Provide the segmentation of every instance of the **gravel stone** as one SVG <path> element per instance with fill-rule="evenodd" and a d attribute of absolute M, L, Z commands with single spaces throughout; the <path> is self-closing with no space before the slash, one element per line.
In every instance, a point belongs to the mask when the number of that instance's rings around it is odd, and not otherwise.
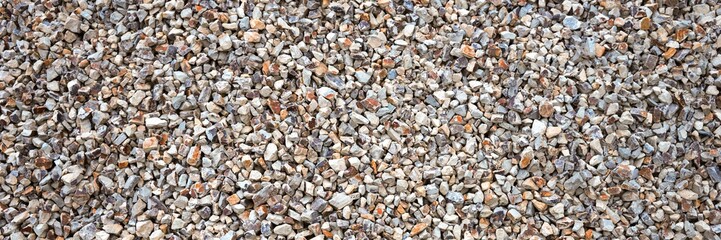
<path fill-rule="evenodd" d="M 167 127 L 168 122 L 159 118 L 155 117 L 151 118 L 149 118 L 145 120 L 145 123 L 146 127 L 151 128 L 160 128 Z"/>
<path fill-rule="evenodd" d="M 345 207 L 352 203 L 353 199 L 349 196 L 343 193 L 335 193 L 331 199 L 330 198 L 329 204 L 338 209 L 344 208 Z"/>
<path fill-rule="evenodd" d="M 278 148 L 274 143 L 270 143 L 266 146 L 265 151 L 263 156 L 266 161 L 274 161 L 278 159 Z"/>
<path fill-rule="evenodd" d="M 580 28 L 581 27 L 581 23 L 576 17 L 570 16 L 566 16 L 563 20 L 563 25 L 571 29 L 572 30 L 576 30 Z"/>

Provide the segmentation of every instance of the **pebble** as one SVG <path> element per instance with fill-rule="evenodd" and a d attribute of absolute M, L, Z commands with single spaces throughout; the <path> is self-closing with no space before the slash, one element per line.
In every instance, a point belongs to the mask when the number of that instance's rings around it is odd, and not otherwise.
<path fill-rule="evenodd" d="M 243 39 L 247 42 L 251 43 L 255 43 L 260 42 L 261 39 L 261 35 L 257 32 L 245 32 L 243 35 Z"/>
<path fill-rule="evenodd" d="M 696 193 L 692 191 L 687 189 L 684 189 L 678 192 L 679 196 L 684 199 L 687 200 L 697 200 L 699 197 L 700 196 Z"/>
<path fill-rule="evenodd" d="M 265 23 L 263 21 L 256 19 L 251 19 L 249 23 L 251 28 L 257 30 L 264 30 L 266 27 Z"/>
<path fill-rule="evenodd" d="M 430 125 L 430 119 L 425 113 L 421 112 L 417 112 L 415 115 L 415 122 L 421 125 L 422 126 L 426 126 Z"/>
<path fill-rule="evenodd" d="M 557 136 L 562 132 L 562 128 L 561 127 L 557 127 L 553 126 L 552 127 L 548 127 L 545 134 L 547 138 L 552 138 Z"/>
<path fill-rule="evenodd" d="M 273 233 L 283 236 L 287 236 L 292 234 L 293 233 L 293 229 L 291 225 L 287 224 L 283 224 L 278 226 L 277 226 L 273 229 Z"/>
<path fill-rule="evenodd" d="M 601 219 L 600 224 L 600 226 L 601 230 L 611 232 L 609 231 L 613 231 L 615 227 L 615 225 L 611 220 L 605 219 Z"/>
<path fill-rule="evenodd" d="M 368 73 L 360 71 L 356 71 L 354 77 L 355 75 L 356 80 L 361 83 L 367 83 L 370 81 L 371 77 Z"/>
<path fill-rule="evenodd" d="M 531 128 L 531 132 L 533 136 L 536 136 L 545 133 L 547 128 L 546 123 L 543 122 L 539 120 L 534 120 Z"/>
<path fill-rule="evenodd" d="M 219 46 L 218 50 L 221 51 L 226 51 L 232 48 L 232 41 L 229 35 L 225 34 L 219 37 Z"/>
<path fill-rule="evenodd" d="M 719 168 L 716 166 L 710 166 L 712 167 L 707 167 L 707 172 L 710 178 L 715 182 L 721 182 L 721 172 L 719 172 Z"/>
<path fill-rule="evenodd" d="M 417 235 L 423 231 L 428 227 L 428 223 L 416 223 L 412 228 L 410 232 L 410 236 L 414 236 Z"/>
<path fill-rule="evenodd" d="M 386 37 L 382 34 L 377 34 L 375 35 L 370 35 L 368 38 L 368 45 L 373 48 L 378 48 L 385 44 L 387 40 L 386 41 Z"/>
<path fill-rule="evenodd" d="M 566 16 L 563 20 L 563 25 L 571 29 L 572 30 L 576 30 L 580 28 L 581 27 L 581 23 L 580 22 L 576 17 L 570 16 Z"/>
<path fill-rule="evenodd" d="M 338 209 L 344 208 L 345 207 L 352 203 L 353 199 L 349 196 L 343 193 L 335 193 L 329 202 L 330 205 Z"/>
<path fill-rule="evenodd" d="M 562 218 L 565 216 L 564 213 L 564 206 L 562 203 L 558 203 L 549 209 L 549 211 L 552 215 L 558 219 Z"/>
<path fill-rule="evenodd" d="M 273 143 L 269 143 L 266 147 L 264 152 L 263 157 L 266 161 L 274 161 L 278 159 L 278 147 Z"/>
<path fill-rule="evenodd" d="M 668 104 L 672 103 L 673 101 L 671 94 L 667 91 L 663 91 L 658 97 L 661 102 Z"/>
<path fill-rule="evenodd" d="M 164 239 L 165 234 L 160 230 L 155 230 L 157 231 L 152 232 L 150 236 L 149 235 L 149 239 L 153 240 L 157 240 Z"/>
<path fill-rule="evenodd" d="M 136 224 L 136 234 L 141 237 L 149 237 L 154 227 L 152 222 L 147 220 L 145 221 L 141 221 Z"/>
<path fill-rule="evenodd" d="M 507 31 L 503 31 L 505 32 L 501 32 L 500 34 L 502 38 L 511 40 L 515 39 L 517 35 L 514 33 Z"/>
<path fill-rule="evenodd" d="M 539 108 L 539 113 L 542 117 L 547 118 L 551 117 L 555 111 L 555 110 L 551 104 L 552 103 L 546 102 L 545 102 L 541 104 Z"/>
<path fill-rule="evenodd" d="M 152 117 L 145 120 L 145 126 L 149 128 L 160 128 L 167 127 L 168 123 L 167 121 L 156 117 Z"/>
<path fill-rule="evenodd" d="M 463 203 L 464 199 L 462 194 L 458 192 L 454 192 L 452 191 L 447 193 L 446 197 L 450 202 L 455 203 Z"/>

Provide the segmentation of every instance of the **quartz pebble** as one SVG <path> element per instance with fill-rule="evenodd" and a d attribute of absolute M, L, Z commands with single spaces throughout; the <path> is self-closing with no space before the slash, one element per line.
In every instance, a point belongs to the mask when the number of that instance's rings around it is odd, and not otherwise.
<path fill-rule="evenodd" d="M 145 120 L 145 123 L 146 127 L 151 128 L 161 128 L 166 127 L 168 122 L 165 120 L 160 119 L 160 118 L 155 117 L 153 118 L 149 118 Z"/>
<path fill-rule="evenodd" d="M 180 1 L 73 0 L 67 1 L 0 1 L 0 211 L 0 235 L 6 239 L 544 239 L 721 239 L 721 152 L 721 103 L 720 6 L 717 1 L 498 1 L 397 0 L 359 1 Z"/>
<path fill-rule="evenodd" d="M 546 130 L 546 134 L 545 132 L 546 137 L 551 138 L 558 136 L 562 131 L 562 128 L 553 126 L 555 127 L 548 127 Z"/>
<path fill-rule="evenodd" d="M 334 207 L 339 209 L 349 205 L 352 201 L 351 197 L 343 193 L 337 193 L 330 199 L 329 204 Z"/>

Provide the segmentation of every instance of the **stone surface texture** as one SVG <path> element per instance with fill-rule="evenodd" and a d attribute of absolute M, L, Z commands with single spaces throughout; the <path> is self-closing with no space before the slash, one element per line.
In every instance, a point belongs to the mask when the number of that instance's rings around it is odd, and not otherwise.
<path fill-rule="evenodd" d="M 720 153 L 721 141 L 721 54 L 721 4 L 716 0 L 661 1 L 575 0 L 339 0 L 253 0 L 231 1 L 205 0 L 0 0 L 0 237 L 7 239 L 546 239 L 721 239 Z"/>

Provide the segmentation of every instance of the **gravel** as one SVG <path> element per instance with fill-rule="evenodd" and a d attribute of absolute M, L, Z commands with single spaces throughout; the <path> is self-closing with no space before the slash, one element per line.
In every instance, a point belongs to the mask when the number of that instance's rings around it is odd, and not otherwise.
<path fill-rule="evenodd" d="M 425 0 L 333 1 L 176 1 L 72 1 L 0 1 L 0 164 L 0 234 L 3 239 L 535 239 L 721 239 L 720 185 L 721 143 L 720 75 L 719 4 L 715 1 L 466 1 Z"/>

